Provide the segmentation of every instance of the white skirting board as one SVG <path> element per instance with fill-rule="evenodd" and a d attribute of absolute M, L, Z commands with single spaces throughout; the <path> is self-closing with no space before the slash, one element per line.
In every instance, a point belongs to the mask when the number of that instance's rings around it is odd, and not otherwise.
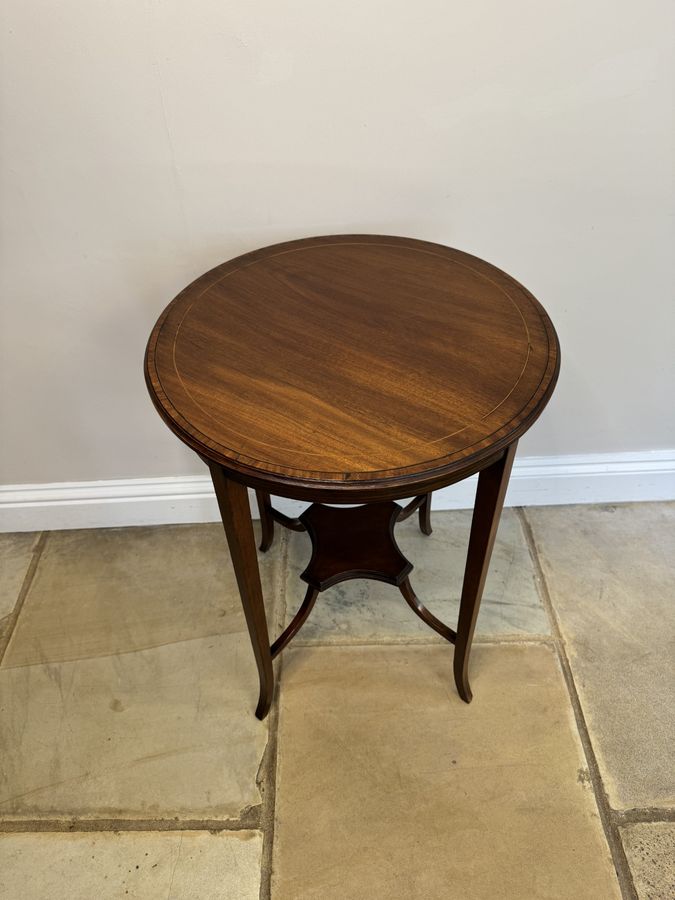
<path fill-rule="evenodd" d="M 218 520 L 218 511 L 209 475 L 109 480 L 103 481 L 0 486 L 0 531 L 5 532 L 209 522 Z M 516 458 L 506 500 L 506 505 L 519 506 L 669 500 L 675 499 L 675 449 L 638 452 Z M 433 509 L 470 508 L 473 504 L 476 481 L 475 477 L 435 492 L 433 498 Z M 278 498 L 274 504 L 285 513 L 297 514 L 306 504 Z M 257 516 L 255 500 L 252 495 L 252 513 Z"/>

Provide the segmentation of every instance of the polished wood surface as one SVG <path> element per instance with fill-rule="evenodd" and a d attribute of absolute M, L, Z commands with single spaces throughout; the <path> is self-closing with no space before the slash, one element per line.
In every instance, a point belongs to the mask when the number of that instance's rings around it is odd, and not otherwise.
<path fill-rule="evenodd" d="M 261 720 L 268 714 L 273 697 L 274 681 L 266 617 L 258 564 L 247 488 L 239 483 L 227 478 L 221 466 L 212 463 L 210 469 L 215 492 L 229 547 L 236 579 L 259 674 L 259 697 L 255 713 Z"/>
<path fill-rule="evenodd" d="M 413 567 L 399 549 L 394 536 L 394 527 L 402 510 L 399 504 L 389 501 L 353 507 L 336 507 L 313 504 L 299 517 L 306 527 L 312 543 L 312 556 L 300 578 L 321 592 L 343 581 L 360 578 L 378 580 L 398 587 Z"/>
<path fill-rule="evenodd" d="M 472 639 L 517 441 L 542 412 L 554 388 L 559 368 L 559 346 L 553 326 L 539 302 L 512 278 L 484 261 L 447 247 L 404 238 L 371 236 L 331 236 L 290 242 L 258 250 L 219 266 L 190 285 L 164 310 L 149 339 L 145 362 L 146 381 L 154 404 L 169 427 L 209 465 L 258 668 L 260 687 L 256 716 L 267 716 L 275 690 L 272 660 L 303 626 L 321 590 L 349 578 L 374 578 L 397 586 L 414 613 L 455 647 L 454 672 L 458 693 L 468 703 L 472 697 L 467 671 Z M 431 491 L 479 472 L 479 478 L 456 632 L 430 613 L 417 596 L 408 577 L 413 565 L 401 554 L 394 537 L 394 525 L 418 511 L 421 532 L 431 534 Z M 308 530 L 313 554 L 302 576 L 309 586 L 294 619 L 270 646 L 246 487 L 255 488 L 262 521 L 261 552 L 272 546 L 275 522 L 294 530 Z M 271 494 L 314 502 L 298 519 L 289 518 L 274 507 Z M 391 501 L 413 496 L 405 508 Z M 325 503 L 366 505 L 329 507 Z"/>
<path fill-rule="evenodd" d="M 309 585 L 304 601 L 289 625 L 271 647 L 273 658 L 304 625 L 319 593 L 343 581 L 360 578 L 378 580 L 398 587 L 409 606 L 426 624 L 451 643 L 455 643 L 456 633 L 436 617 L 424 606 L 415 593 L 408 577 L 414 566 L 403 554 L 397 544 L 394 531 L 395 525 L 420 509 L 420 525 L 424 533 L 431 534 L 429 494 L 414 500 L 405 508 L 391 501 L 381 502 L 346 508 L 313 504 L 299 517 L 310 535 L 312 550 L 310 561 L 300 577 Z"/>
<path fill-rule="evenodd" d="M 482 467 L 495 452 L 511 444 L 538 417 L 553 390 L 558 370 L 558 343 L 552 324 L 538 301 L 516 281 L 487 262 L 443 246 L 405 238 L 349 235 L 306 239 L 265 248 L 225 263 L 196 280 L 167 307 L 151 334 L 146 355 L 146 379 L 154 403 L 169 427 L 203 457 L 221 464 L 233 478 L 274 493 L 310 499 L 330 499 L 330 492 L 378 497 L 402 495 L 399 487 L 414 493 Z"/>
<path fill-rule="evenodd" d="M 479 475 L 471 527 L 460 603 L 455 654 L 453 662 L 455 682 L 460 695 L 468 704 L 472 698 L 468 674 L 469 658 L 473 636 L 495 539 L 517 446 L 514 441 L 501 458 L 481 471 Z"/>

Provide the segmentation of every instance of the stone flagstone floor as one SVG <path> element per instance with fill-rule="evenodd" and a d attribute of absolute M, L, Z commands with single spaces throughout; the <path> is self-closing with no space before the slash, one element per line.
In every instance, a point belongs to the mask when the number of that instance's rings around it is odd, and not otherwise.
<path fill-rule="evenodd" d="M 309 622 L 277 663 L 278 695 L 266 723 L 254 719 L 257 677 L 221 525 L 204 525 L 0 535 L 0 899 L 9 900 L 192 898 L 196 900 L 376 900 L 380 898 L 558 900 L 672 900 L 675 896 L 675 503 L 508 509 L 502 519 L 477 630 L 472 665 L 473 704 L 462 704 L 452 683 L 452 649 L 417 620 L 395 589 L 375 582 L 352 581 L 321 594 Z M 434 614 L 454 625 L 471 513 L 433 512 L 434 535 L 423 537 L 412 518 L 396 529 L 401 548 L 414 562 L 413 585 Z M 260 559 L 270 630 L 278 634 L 304 594 L 297 577 L 309 556 L 306 536 L 278 532 L 272 549 Z"/>

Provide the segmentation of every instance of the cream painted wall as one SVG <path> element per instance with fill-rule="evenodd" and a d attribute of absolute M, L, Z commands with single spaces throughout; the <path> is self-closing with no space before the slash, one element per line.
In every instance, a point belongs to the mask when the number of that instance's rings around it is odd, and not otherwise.
<path fill-rule="evenodd" d="M 675 321 L 673 297 L 673 232 L 672 5 L 668 0 L 569 0 L 557 3 L 511 0 L 322 3 L 315 0 L 107 0 L 5 0 L 2 42 L 2 418 L 4 435 L 0 483 L 43 482 L 197 473 L 203 468 L 165 429 L 148 401 L 140 371 L 145 338 L 163 305 L 197 274 L 228 257 L 266 243 L 309 234 L 351 231 L 399 233 L 447 243 L 491 260 L 523 281 L 547 306 L 558 328 L 563 348 L 562 380 L 547 412 L 522 443 L 523 456 L 675 447 L 673 418 Z"/>

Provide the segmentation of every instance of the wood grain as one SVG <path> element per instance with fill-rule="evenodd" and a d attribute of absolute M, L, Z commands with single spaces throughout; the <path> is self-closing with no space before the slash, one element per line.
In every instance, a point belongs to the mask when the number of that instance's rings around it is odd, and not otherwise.
<path fill-rule="evenodd" d="M 258 250 L 215 268 L 186 288 L 164 311 L 151 334 L 146 353 L 146 379 L 153 402 L 169 427 L 204 458 L 221 464 L 232 478 L 273 493 L 317 500 L 401 496 L 454 480 L 480 468 L 527 430 L 545 407 L 557 379 L 560 352 L 553 325 L 537 300 L 511 277 L 478 258 L 440 245 L 398 237 L 345 235 L 305 239 Z"/>

